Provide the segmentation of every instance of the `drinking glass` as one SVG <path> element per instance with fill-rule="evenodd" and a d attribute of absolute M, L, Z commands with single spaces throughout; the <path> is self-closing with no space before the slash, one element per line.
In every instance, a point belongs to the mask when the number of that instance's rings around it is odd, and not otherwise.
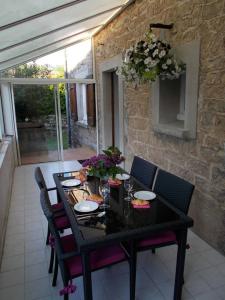
<path fill-rule="evenodd" d="M 99 188 L 99 191 L 101 195 L 103 198 L 103 204 L 99 207 L 102 208 L 109 208 L 110 206 L 108 202 L 109 200 L 110 191 L 110 187 L 108 183 L 103 183 L 105 184 L 101 184 Z"/>
<path fill-rule="evenodd" d="M 133 189 L 133 181 L 130 177 L 130 179 L 124 181 L 124 188 L 127 192 L 127 197 L 124 199 L 127 201 L 131 201 L 131 192 Z"/>

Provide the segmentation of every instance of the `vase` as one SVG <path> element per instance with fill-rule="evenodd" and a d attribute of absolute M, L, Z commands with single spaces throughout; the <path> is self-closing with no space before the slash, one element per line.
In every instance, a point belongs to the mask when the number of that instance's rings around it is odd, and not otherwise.
<path fill-rule="evenodd" d="M 91 177 L 90 178 L 87 183 L 87 189 L 90 194 L 95 194 L 99 195 L 101 190 L 102 185 L 106 184 L 108 181 L 108 176 L 101 177 L 101 178 L 93 176 Z"/>
<path fill-rule="evenodd" d="M 100 182 L 100 178 L 92 176 L 90 177 L 89 178 L 87 182 L 87 190 L 89 193 L 90 194 L 99 194 L 99 188 Z"/>

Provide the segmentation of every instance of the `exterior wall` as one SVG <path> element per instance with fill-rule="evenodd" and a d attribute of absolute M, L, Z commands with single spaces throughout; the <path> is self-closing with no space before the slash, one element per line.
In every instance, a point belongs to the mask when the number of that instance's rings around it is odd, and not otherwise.
<path fill-rule="evenodd" d="M 73 125 L 72 126 L 73 129 L 72 134 L 72 139 L 73 147 L 78 147 L 83 145 L 91 147 L 94 151 L 95 150 L 97 149 L 96 140 L 96 127 L 85 126 L 72 121 L 71 121 Z"/>
<path fill-rule="evenodd" d="M 135 42 L 143 37 L 149 27 L 149 23 L 175 23 L 174 29 L 165 33 L 165 37 L 174 46 L 183 44 L 201 38 L 199 91 L 197 121 L 197 139 L 188 141 L 154 132 L 152 128 L 152 93 L 151 84 L 141 85 L 136 89 L 130 84 L 124 83 L 124 118 L 125 134 L 124 138 L 126 162 L 126 168 L 129 169 L 134 155 L 138 155 L 155 163 L 159 166 L 195 184 L 195 190 L 190 209 L 190 214 L 195 220 L 194 231 L 216 248 L 225 253 L 224 237 L 225 233 L 225 157 L 224 143 L 225 139 L 225 45 L 225 0 L 216 1 L 188 0 L 137 0 L 134 4 L 130 5 L 127 9 L 96 36 L 94 40 L 95 50 L 96 75 L 99 91 L 100 67 L 101 63 L 121 53 Z M 101 127 L 101 113 L 99 104 L 99 125 L 100 142 L 102 138 Z"/>
<path fill-rule="evenodd" d="M 10 205 L 11 191 L 14 171 L 15 165 L 14 155 L 13 148 L 13 144 L 11 140 L 7 141 L 5 141 L 0 147 L 0 192 L 1 190 L 0 199 L 0 262 L 2 256 L 4 239 L 8 216 L 9 207 Z"/>
<path fill-rule="evenodd" d="M 86 56 L 77 64 L 75 62 L 76 55 L 79 50 L 79 44 L 76 45 L 69 48 L 69 56 L 67 60 L 68 66 L 68 78 L 93 78 L 93 66 L 92 51 L 87 52 Z M 97 149 L 96 141 L 97 141 L 96 131 L 96 127 L 84 126 L 78 122 L 71 121 L 72 137 L 72 141 L 73 147 L 76 147 L 84 145 L 89 146 L 95 150 Z M 91 50 L 91 44 L 86 46 L 90 46 Z M 73 59 L 74 56 L 74 61 Z"/>

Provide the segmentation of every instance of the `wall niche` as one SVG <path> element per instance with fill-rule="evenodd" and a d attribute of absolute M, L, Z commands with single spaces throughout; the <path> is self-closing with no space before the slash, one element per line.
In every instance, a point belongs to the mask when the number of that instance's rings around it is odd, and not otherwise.
<path fill-rule="evenodd" d="M 196 139 L 196 133 L 197 106 L 198 96 L 198 88 L 199 66 L 200 40 L 196 40 L 175 48 L 176 56 L 180 58 L 186 65 L 186 70 L 178 79 L 172 80 L 158 78 L 153 85 L 153 127 L 156 132 L 174 136 L 185 139 Z"/>

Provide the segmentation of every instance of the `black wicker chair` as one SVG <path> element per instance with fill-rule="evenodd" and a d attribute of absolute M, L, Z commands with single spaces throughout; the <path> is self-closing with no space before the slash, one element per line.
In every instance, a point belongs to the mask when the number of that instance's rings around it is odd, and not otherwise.
<path fill-rule="evenodd" d="M 192 196 L 194 190 L 194 186 L 192 184 L 181 178 L 163 170 L 159 170 L 156 179 L 154 187 L 154 192 L 166 200 L 172 205 L 176 208 L 180 210 L 187 215 L 190 204 Z M 157 248 L 174 244 L 177 244 L 177 233 L 171 230 L 168 230 L 149 237 L 149 238 L 137 241 L 137 247 L 138 251 L 142 251 L 152 249 L 152 252 L 155 253 L 155 249 Z M 190 247 L 187 245 L 187 249 Z"/>
<path fill-rule="evenodd" d="M 47 186 L 42 172 L 40 167 L 36 167 L 35 170 L 34 174 L 36 182 L 40 190 L 42 189 L 46 189 L 49 193 L 51 191 L 55 191 L 57 190 L 56 187 L 51 188 L 47 188 Z M 60 214 L 65 216 L 65 214 L 64 207 L 62 202 L 59 202 L 59 198 L 57 198 L 58 202 L 57 204 L 52 204 L 51 206 L 54 213 Z M 49 243 L 49 236 L 50 232 L 49 229 L 48 229 L 46 241 L 46 245 L 50 244 Z"/>
<path fill-rule="evenodd" d="M 157 166 L 152 163 L 145 160 L 137 156 L 135 156 L 133 160 L 133 161 L 130 174 L 141 183 L 146 186 L 146 187 L 151 189 L 154 181 L 155 175 L 157 170 Z"/>
<path fill-rule="evenodd" d="M 71 223 L 72 234 L 66 236 L 60 237 L 59 233 L 55 225 L 55 219 L 48 202 L 46 200 L 48 195 L 46 190 L 42 189 L 40 200 L 43 211 L 48 221 L 51 235 L 54 239 L 54 246 L 56 253 L 55 265 L 53 281 L 56 284 L 58 269 L 58 265 L 60 267 L 64 288 L 61 292 L 64 296 L 64 300 L 69 300 L 69 294 L 75 290 L 71 280 L 77 277 L 83 275 L 83 265 L 84 261 L 82 255 L 79 251 L 76 241 L 79 240 L 84 240 L 75 217 L 73 208 L 69 205 L 68 201 L 64 201 L 65 208 L 68 218 Z M 118 244 L 111 244 L 98 246 L 97 249 L 92 249 L 88 250 L 90 262 L 91 272 L 126 260 L 129 258 L 123 248 Z M 87 293 L 87 291 L 84 284 L 84 293 Z M 134 291 L 133 282 L 131 279 L 132 287 L 131 287 Z M 87 273 L 86 276 L 91 276 L 91 273 Z M 87 290 L 90 296 L 91 291 Z"/>

